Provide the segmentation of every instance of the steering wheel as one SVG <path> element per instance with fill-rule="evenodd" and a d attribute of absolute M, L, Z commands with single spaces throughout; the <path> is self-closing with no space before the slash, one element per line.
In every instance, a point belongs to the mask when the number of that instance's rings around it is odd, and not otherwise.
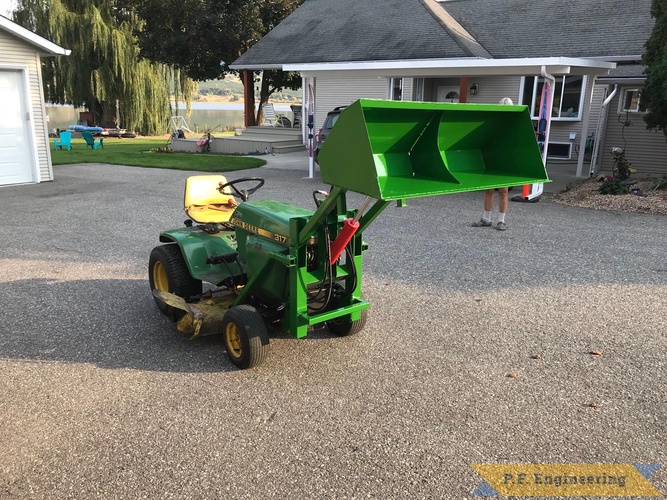
<path fill-rule="evenodd" d="M 248 178 L 242 178 L 231 181 L 223 184 L 221 182 L 217 189 L 221 194 L 225 194 L 224 191 L 225 188 L 230 187 L 233 191 L 232 195 L 240 198 L 243 202 L 248 201 L 249 197 L 254 193 L 262 186 L 264 185 L 265 181 L 263 178 L 257 177 L 250 177 Z M 246 189 L 241 190 L 235 186 L 237 183 L 256 182 L 257 184 L 251 188 L 246 190 Z"/>

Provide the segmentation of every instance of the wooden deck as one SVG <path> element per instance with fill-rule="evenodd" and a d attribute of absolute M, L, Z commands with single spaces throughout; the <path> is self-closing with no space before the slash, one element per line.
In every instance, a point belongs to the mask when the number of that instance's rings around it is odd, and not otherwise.
<path fill-rule="evenodd" d="M 276 154 L 293 152 L 306 149 L 302 139 L 302 133 L 300 128 L 287 128 L 264 126 L 250 127 L 243 130 L 241 134 L 233 137 L 212 137 L 210 153 L 217 154 L 242 155 L 259 153 L 264 154 L 271 153 Z M 201 140 L 201 137 L 192 137 L 184 139 L 171 139 L 171 149 L 176 152 L 201 152 L 201 147 L 197 146 L 197 141 Z"/>

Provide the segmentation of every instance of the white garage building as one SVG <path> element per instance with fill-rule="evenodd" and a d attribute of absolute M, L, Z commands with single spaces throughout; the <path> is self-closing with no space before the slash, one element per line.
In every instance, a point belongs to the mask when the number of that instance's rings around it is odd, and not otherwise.
<path fill-rule="evenodd" d="M 42 80 L 40 58 L 46 56 L 70 55 L 70 51 L 51 42 L 20 26 L 4 16 L 0 16 L 0 186 L 13 184 L 36 183 L 53 180 L 49 141 Z"/>

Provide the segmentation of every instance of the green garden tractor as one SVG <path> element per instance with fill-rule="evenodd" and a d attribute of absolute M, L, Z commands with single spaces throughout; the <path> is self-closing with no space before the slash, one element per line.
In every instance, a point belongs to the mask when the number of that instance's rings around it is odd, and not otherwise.
<path fill-rule="evenodd" d="M 157 306 L 177 324 L 177 329 L 191 338 L 221 333 L 230 361 L 242 369 L 259 365 L 268 354 L 270 330 L 281 330 L 296 338 L 306 337 L 309 327 L 322 324 L 338 336 L 357 334 L 364 326 L 369 305 L 362 297 L 362 257 L 368 246 L 362 239 L 363 232 L 390 203 L 411 198 L 544 182 L 548 181 L 527 107 L 519 106 L 382 101 L 361 99 L 344 109 L 318 157 L 322 181 L 331 187 L 330 192 L 315 191 L 313 211 L 278 201 L 248 200 L 265 183 L 261 177 L 246 177 L 229 182 L 221 175 L 192 176 L 186 182 L 184 208 L 189 218 L 182 228 L 165 231 L 160 235 L 161 244 L 150 253 L 149 280 Z M 367 196 L 358 210 L 347 207 L 347 191 Z"/>

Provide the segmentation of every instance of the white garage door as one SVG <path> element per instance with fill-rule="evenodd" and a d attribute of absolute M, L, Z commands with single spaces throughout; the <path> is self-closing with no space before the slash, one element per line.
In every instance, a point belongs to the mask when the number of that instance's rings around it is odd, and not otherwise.
<path fill-rule="evenodd" d="M 28 119 L 28 110 L 23 72 L 18 71 L 0 70 L 0 185 L 35 182 L 32 149 L 32 144 L 30 140 L 30 123 Z"/>

